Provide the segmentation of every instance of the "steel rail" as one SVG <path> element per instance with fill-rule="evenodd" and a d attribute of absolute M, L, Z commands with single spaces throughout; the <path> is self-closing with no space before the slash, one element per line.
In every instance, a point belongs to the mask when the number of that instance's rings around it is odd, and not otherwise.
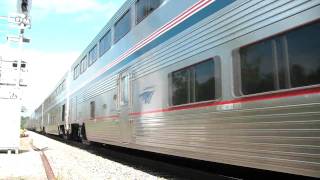
<path fill-rule="evenodd" d="M 52 169 L 47 157 L 43 151 L 44 151 L 44 149 L 40 149 L 31 144 L 32 149 L 35 151 L 39 152 L 42 162 L 43 166 L 45 170 L 46 174 L 48 180 L 56 180 L 55 176 Z"/>

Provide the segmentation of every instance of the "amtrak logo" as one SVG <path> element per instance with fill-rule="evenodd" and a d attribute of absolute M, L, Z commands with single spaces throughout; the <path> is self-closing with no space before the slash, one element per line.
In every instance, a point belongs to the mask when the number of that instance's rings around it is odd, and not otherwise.
<path fill-rule="evenodd" d="M 152 98 L 154 93 L 155 92 L 154 87 L 148 87 L 146 88 L 145 88 L 141 94 L 139 96 L 140 100 L 145 104 L 150 104 Z"/>

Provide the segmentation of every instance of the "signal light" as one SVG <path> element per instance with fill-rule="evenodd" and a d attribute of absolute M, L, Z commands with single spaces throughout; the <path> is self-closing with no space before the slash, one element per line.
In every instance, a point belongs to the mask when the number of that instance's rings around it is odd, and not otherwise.
<path fill-rule="evenodd" d="M 28 11 L 28 0 L 22 0 L 21 5 L 21 9 L 23 13 L 29 12 Z"/>
<path fill-rule="evenodd" d="M 28 16 L 31 8 L 31 0 L 18 0 L 17 3 L 17 9 L 18 13 L 24 14 L 24 15 Z"/>

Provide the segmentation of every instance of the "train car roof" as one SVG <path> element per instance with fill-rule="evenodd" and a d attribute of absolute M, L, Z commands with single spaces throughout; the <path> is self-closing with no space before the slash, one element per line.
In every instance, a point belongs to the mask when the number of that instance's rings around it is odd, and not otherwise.
<path fill-rule="evenodd" d="M 100 31 L 91 42 L 84 50 L 80 55 L 75 61 L 72 65 L 70 70 L 72 71 L 75 66 L 80 62 L 97 43 L 107 31 L 111 29 L 116 22 L 130 9 L 131 5 L 137 1 L 138 0 L 127 0 L 117 11 L 108 22 Z"/>

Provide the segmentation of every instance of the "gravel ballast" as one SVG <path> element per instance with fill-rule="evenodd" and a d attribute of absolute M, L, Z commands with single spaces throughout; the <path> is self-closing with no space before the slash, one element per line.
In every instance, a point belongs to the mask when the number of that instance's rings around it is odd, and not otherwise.
<path fill-rule="evenodd" d="M 158 177 L 154 176 L 133 168 L 121 164 L 104 158 L 90 153 L 84 150 L 79 149 L 54 140 L 50 139 L 46 137 L 32 132 L 28 132 L 30 136 L 33 140 L 33 144 L 40 149 L 43 149 L 45 154 L 49 161 L 53 170 L 54 174 L 57 179 L 66 179 L 70 180 L 87 179 L 120 179 L 118 180 L 127 179 L 165 179 Z"/>
<path fill-rule="evenodd" d="M 0 179 L 14 179 L 35 180 L 41 180 L 46 179 L 46 175 L 42 165 L 42 162 L 38 152 L 33 151 L 30 146 L 30 139 L 29 137 L 25 137 L 20 139 L 20 150 L 19 154 L 6 154 L 6 152 L 4 152 L 0 153 Z"/>

